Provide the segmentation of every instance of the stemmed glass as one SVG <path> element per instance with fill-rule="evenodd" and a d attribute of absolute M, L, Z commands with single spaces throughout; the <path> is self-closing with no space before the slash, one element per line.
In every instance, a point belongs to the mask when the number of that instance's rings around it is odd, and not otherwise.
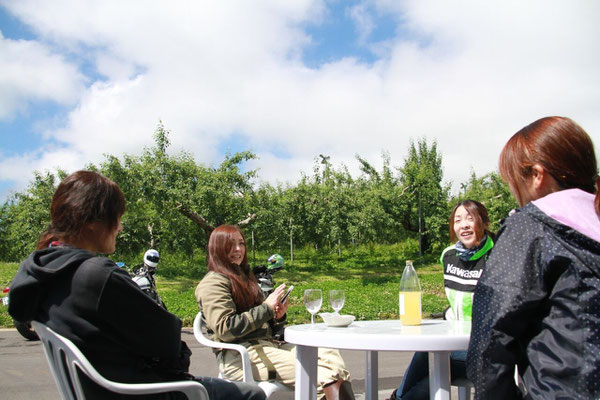
<path fill-rule="evenodd" d="M 311 325 L 314 325 L 314 315 L 318 312 L 321 307 L 322 303 L 322 291 L 319 289 L 308 289 L 304 291 L 304 304 L 307 309 L 311 314 Z"/>
<path fill-rule="evenodd" d="M 331 306 L 335 312 L 335 313 L 339 314 L 339 311 L 343 308 L 345 301 L 345 294 L 344 290 L 330 290 L 329 293 L 329 301 Z"/>

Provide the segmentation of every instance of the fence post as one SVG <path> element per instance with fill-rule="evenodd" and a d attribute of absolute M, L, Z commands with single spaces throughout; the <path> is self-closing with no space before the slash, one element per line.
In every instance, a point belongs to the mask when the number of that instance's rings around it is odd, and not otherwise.
<path fill-rule="evenodd" d="M 419 257 L 422 258 L 423 254 L 423 242 L 422 221 L 422 216 L 421 197 L 421 193 L 419 190 L 418 197 L 418 218 L 419 238 Z"/>
<path fill-rule="evenodd" d="M 293 233 L 292 222 L 292 218 L 290 218 L 290 226 L 289 224 L 290 232 L 290 262 L 292 265 L 294 260 L 293 245 Z"/>
<path fill-rule="evenodd" d="M 253 265 L 255 265 L 256 267 L 255 252 L 255 243 L 254 234 L 254 230 L 252 230 L 251 233 L 252 248 L 253 258 Z"/>

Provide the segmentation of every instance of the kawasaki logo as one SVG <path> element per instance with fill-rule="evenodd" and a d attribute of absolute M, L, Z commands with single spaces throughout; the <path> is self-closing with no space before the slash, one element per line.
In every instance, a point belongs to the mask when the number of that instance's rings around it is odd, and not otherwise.
<path fill-rule="evenodd" d="M 482 270 L 465 270 L 454 266 L 454 264 L 447 264 L 446 270 L 446 274 L 450 274 L 458 277 L 467 278 L 473 278 L 477 279 L 480 278 L 481 274 L 482 274 Z"/>

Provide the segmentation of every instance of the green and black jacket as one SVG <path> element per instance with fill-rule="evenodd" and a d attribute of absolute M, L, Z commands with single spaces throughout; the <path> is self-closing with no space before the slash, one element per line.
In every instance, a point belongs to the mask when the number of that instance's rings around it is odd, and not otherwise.
<path fill-rule="evenodd" d="M 452 314 L 456 319 L 470 321 L 471 317 L 474 291 L 478 281 L 482 274 L 485 263 L 494 244 L 492 240 L 488 234 L 486 241 L 480 245 L 480 249 L 467 261 L 464 261 L 458 257 L 455 245 L 450 246 L 443 251 L 440 259 L 444 272 L 444 281 L 445 291 L 451 307 Z"/>

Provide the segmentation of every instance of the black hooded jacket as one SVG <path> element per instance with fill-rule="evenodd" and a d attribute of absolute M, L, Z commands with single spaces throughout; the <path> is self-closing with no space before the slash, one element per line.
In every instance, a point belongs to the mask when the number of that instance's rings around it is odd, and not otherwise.
<path fill-rule="evenodd" d="M 126 272 L 117 267 L 113 261 L 103 257 L 96 257 L 88 251 L 69 247 L 53 247 L 33 252 L 21 265 L 11 284 L 9 312 L 14 319 L 22 321 L 37 320 L 74 342 L 100 373 L 108 379 L 123 382 L 153 382 L 188 378 L 189 357 L 191 353 L 181 338 L 181 322 L 179 318 L 160 307 L 138 288 Z"/>

